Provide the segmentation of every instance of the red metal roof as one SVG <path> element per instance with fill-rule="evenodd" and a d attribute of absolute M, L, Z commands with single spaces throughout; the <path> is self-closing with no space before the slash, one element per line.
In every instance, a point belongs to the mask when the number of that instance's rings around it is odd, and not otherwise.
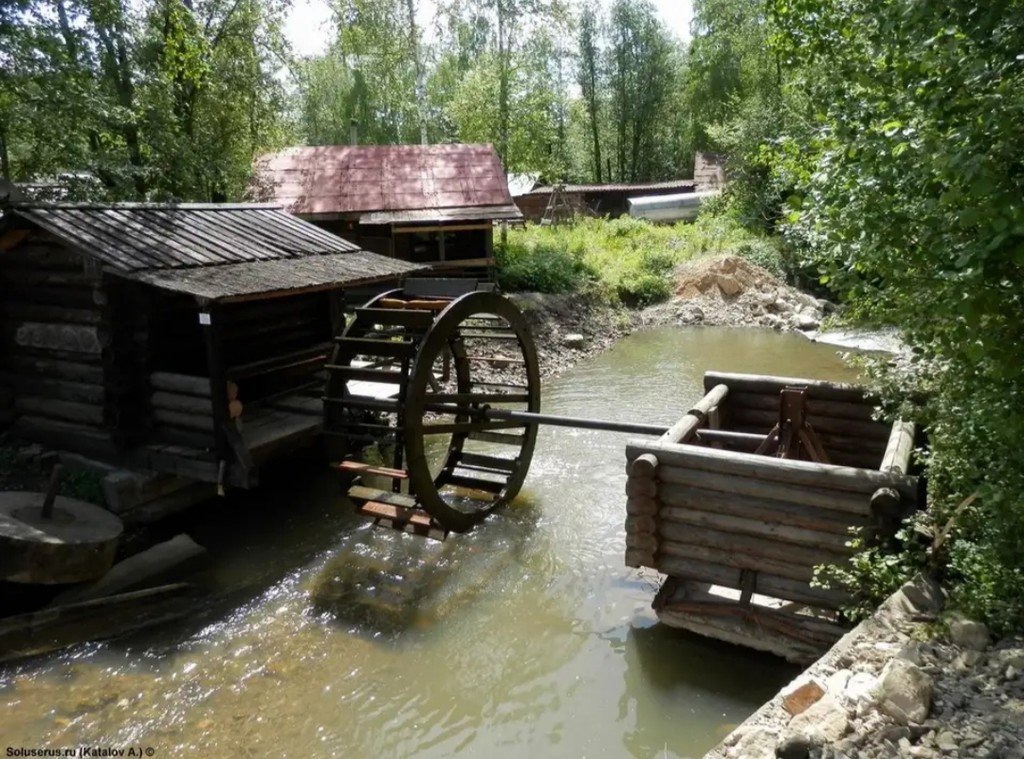
<path fill-rule="evenodd" d="M 513 205 L 500 159 L 491 145 L 456 145 L 348 146 L 291 147 L 257 159 L 256 194 L 262 199 L 279 203 L 292 213 L 313 218 L 325 215 L 443 209 L 486 206 L 505 207 Z"/>

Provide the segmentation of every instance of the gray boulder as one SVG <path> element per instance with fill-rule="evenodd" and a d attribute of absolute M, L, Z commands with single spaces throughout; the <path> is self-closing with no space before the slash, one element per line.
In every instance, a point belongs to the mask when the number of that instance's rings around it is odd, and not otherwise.
<path fill-rule="evenodd" d="M 984 624 L 958 616 L 949 622 L 950 638 L 953 643 L 963 648 L 979 651 L 983 651 L 990 645 L 991 637 L 989 630 Z"/>
<path fill-rule="evenodd" d="M 933 687 L 932 679 L 918 667 L 905 659 L 894 658 L 885 665 L 879 677 L 874 696 L 880 710 L 900 724 L 919 723 L 926 719 L 930 710 Z"/>

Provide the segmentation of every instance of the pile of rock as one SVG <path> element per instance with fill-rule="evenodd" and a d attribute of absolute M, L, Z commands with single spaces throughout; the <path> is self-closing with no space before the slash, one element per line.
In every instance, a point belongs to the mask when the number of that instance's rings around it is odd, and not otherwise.
<path fill-rule="evenodd" d="M 719 326 L 762 326 L 782 330 L 815 330 L 831 308 L 831 304 L 788 286 L 766 270 L 740 257 L 726 255 L 702 259 L 682 265 L 675 273 L 676 296 L 671 302 L 654 307 L 644 314 L 646 321 L 655 323 L 704 324 Z"/>
<path fill-rule="evenodd" d="M 989 632 L 982 624 L 961 618 L 950 619 L 948 637 L 928 640 L 930 628 L 915 619 L 905 595 L 881 609 L 871 622 L 860 627 L 730 737 L 708 757 L 741 757 L 745 759 L 840 759 L 896 757 L 903 759 L 938 759 L 942 757 L 1024 758 L 1024 638 L 1007 639 L 992 647 Z"/>

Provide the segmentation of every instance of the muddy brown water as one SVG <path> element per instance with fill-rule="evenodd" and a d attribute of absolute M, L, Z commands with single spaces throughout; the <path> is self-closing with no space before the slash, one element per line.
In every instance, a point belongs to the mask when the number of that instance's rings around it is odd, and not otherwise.
<path fill-rule="evenodd" d="M 0 744 L 13 747 L 72 746 L 154 747 L 156 756 L 435 757 L 700 757 L 798 671 L 780 660 L 660 626 L 649 607 L 657 586 L 657 575 L 623 567 L 624 435 L 559 428 L 542 429 L 527 485 L 518 501 L 470 534 L 439 543 L 371 528 L 340 499 L 338 483 L 319 466 L 297 464 L 260 491 L 212 507 L 186 527 L 215 557 L 198 580 L 210 598 L 189 620 L 111 643 L 93 644 L 0 671 Z M 634 335 L 544 386 L 545 412 L 669 424 L 702 394 L 701 379 L 707 368 L 844 380 L 855 377 L 833 348 L 769 330 L 655 329 Z"/>

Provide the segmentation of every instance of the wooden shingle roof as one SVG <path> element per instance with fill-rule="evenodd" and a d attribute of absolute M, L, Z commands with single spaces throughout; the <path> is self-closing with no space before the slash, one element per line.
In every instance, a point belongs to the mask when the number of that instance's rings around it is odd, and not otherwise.
<path fill-rule="evenodd" d="M 314 225 L 269 205 L 187 204 L 27 204 L 11 207 L 12 215 L 31 222 L 87 256 L 100 260 L 108 271 L 158 287 L 210 299 L 228 298 L 263 293 L 378 281 L 422 270 L 423 266 L 371 253 Z"/>

